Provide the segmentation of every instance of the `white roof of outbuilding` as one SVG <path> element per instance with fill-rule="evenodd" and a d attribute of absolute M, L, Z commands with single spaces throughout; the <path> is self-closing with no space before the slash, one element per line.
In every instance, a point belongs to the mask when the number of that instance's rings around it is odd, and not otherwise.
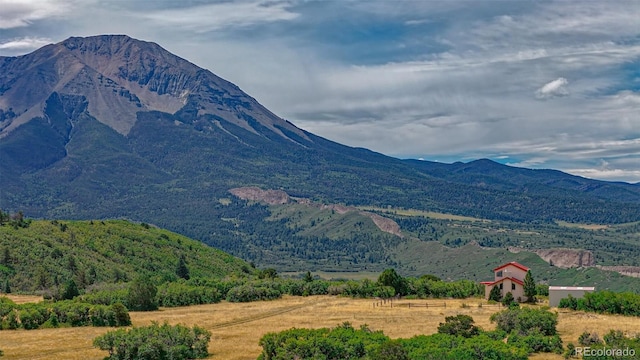
<path fill-rule="evenodd" d="M 595 289 L 595 287 L 582 287 L 562 286 L 549 286 L 549 290 L 577 290 L 594 291 Z"/>

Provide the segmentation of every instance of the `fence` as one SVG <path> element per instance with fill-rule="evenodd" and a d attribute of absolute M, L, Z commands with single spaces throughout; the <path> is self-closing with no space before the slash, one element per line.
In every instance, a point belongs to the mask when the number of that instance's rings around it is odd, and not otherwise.
<path fill-rule="evenodd" d="M 463 303 L 461 307 L 460 304 L 449 304 L 448 306 L 446 301 L 438 302 L 402 302 L 395 298 L 388 299 L 378 299 L 373 303 L 373 307 L 390 307 L 425 308 L 461 308 L 475 308 L 473 307 L 482 308 L 503 308 L 502 304 L 498 303 L 492 304 L 481 303 L 477 304 L 465 304 Z"/>

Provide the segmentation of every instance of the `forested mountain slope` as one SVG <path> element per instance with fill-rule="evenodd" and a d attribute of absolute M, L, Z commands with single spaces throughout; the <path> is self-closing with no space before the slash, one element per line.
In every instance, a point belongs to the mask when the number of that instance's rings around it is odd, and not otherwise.
<path fill-rule="evenodd" d="M 192 277 L 222 278 L 227 276 L 251 274 L 255 271 L 248 263 L 221 251 L 180 235 L 144 224 L 138 224 L 122 220 L 91 221 L 35 220 L 26 227 L 0 226 L 0 279 L 8 281 L 13 291 L 40 291 L 73 280 L 81 288 L 97 283 L 124 282 L 132 280 L 141 274 L 156 277 L 158 281 L 177 280 L 176 270 L 182 257 Z"/>

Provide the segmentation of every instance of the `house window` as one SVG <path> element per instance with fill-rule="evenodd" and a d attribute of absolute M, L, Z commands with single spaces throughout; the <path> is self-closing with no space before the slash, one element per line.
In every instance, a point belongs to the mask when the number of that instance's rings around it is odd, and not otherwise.
<path fill-rule="evenodd" d="M 501 277 L 503 276 L 503 272 L 502 271 L 498 271 L 497 273 L 496 271 L 496 277 Z"/>
<path fill-rule="evenodd" d="M 512 290 L 515 290 L 516 288 L 516 287 L 515 283 L 512 283 L 511 286 Z"/>
<path fill-rule="evenodd" d="M 500 290 L 504 289 L 503 288 L 503 286 L 502 282 L 499 286 Z"/>

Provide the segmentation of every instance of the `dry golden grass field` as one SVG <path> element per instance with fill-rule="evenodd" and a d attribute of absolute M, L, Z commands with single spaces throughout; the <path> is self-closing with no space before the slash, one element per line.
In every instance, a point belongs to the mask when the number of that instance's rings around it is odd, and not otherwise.
<path fill-rule="evenodd" d="M 478 326 L 488 330 L 494 328 L 488 317 L 499 309 L 478 299 L 454 300 L 402 300 L 394 302 L 394 306 L 373 307 L 374 300 L 327 296 L 299 297 L 286 296 L 281 300 L 238 304 L 224 302 L 217 304 L 165 309 L 153 312 L 131 312 L 133 326 L 143 326 L 155 321 L 173 324 L 198 325 L 212 332 L 209 350 L 211 359 L 256 359 L 261 350 L 257 341 L 267 332 L 280 331 L 293 327 L 306 328 L 333 327 L 346 321 L 351 322 L 355 327 L 365 323 L 373 330 L 383 330 L 385 334 L 393 338 L 435 333 L 438 325 L 447 315 L 466 314 L 472 316 Z M 3 360 L 18 359 L 102 359 L 108 353 L 93 348 L 91 339 L 111 329 L 106 328 L 82 327 L 57 329 L 5 331 L 0 331 L 0 347 L 5 353 Z M 579 335 L 584 331 L 594 331 L 602 336 L 611 329 L 618 329 L 630 333 L 640 333 L 640 318 L 603 315 L 562 310 L 559 314 L 558 328 L 565 344 L 571 341 L 575 344 Z M 563 359 L 560 355 L 535 355 L 532 359 Z M 35 301 L 39 298 L 11 297 L 16 301 Z M 426 303 L 440 306 L 427 308 L 414 306 Z M 412 308 L 406 307 L 408 303 L 414 304 Z M 478 303 L 484 303 L 483 307 L 478 307 Z M 469 306 L 463 308 L 463 303 Z"/>

